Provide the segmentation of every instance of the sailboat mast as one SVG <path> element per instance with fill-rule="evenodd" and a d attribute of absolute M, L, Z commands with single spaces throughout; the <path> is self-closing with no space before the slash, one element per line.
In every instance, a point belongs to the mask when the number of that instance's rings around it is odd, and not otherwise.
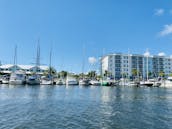
<path fill-rule="evenodd" d="M 51 60 L 52 56 L 52 48 L 51 46 L 50 52 L 49 63 L 50 74 L 50 76 L 52 71 L 51 68 L 51 62 L 52 58 Z"/>
<path fill-rule="evenodd" d="M 36 63 L 36 67 L 37 69 L 36 71 L 37 73 L 40 66 L 40 40 L 38 38 L 37 51 Z"/>
<path fill-rule="evenodd" d="M 15 45 L 14 60 L 14 71 L 16 71 L 17 59 L 17 45 Z"/>
<path fill-rule="evenodd" d="M 148 54 L 147 57 L 147 81 L 149 79 L 148 74 Z"/>
<path fill-rule="evenodd" d="M 85 63 L 85 45 L 83 43 L 83 55 L 82 68 L 82 79 L 84 79 L 84 75 Z"/>
<path fill-rule="evenodd" d="M 139 78 L 139 57 L 137 55 L 137 78 Z"/>
<path fill-rule="evenodd" d="M 127 76 L 129 80 L 130 76 L 129 78 L 130 74 L 129 76 L 130 68 L 130 52 L 128 48 L 128 71 L 129 71 Z"/>

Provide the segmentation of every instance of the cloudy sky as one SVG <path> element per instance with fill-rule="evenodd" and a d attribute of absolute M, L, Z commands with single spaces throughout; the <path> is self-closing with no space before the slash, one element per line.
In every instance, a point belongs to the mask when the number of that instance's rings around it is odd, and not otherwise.
<path fill-rule="evenodd" d="M 75 72 L 80 72 L 82 69 L 82 63 L 85 58 L 85 71 L 98 68 L 96 65 L 98 62 L 98 58 L 104 54 L 119 52 L 128 53 L 129 49 L 131 53 L 142 54 L 148 49 L 151 55 L 157 54 L 172 55 L 172 0 L 104 0 L 50 0 L 0 0 L 0 59 L 3 64 L 4 64 L 13 62 L 14 48 L 16 44 L 18 47 L 18 64 L 31 64 L 35 62 L 37 41 L 40 39 L 41 53 L 41 64 L 49 64 L 49 54 L 51 46 L 53 47 L 53 51 L 52 64 L 58 71 L 63 69 Z M 85 49 L 83 54 L 83 43 Z"/>

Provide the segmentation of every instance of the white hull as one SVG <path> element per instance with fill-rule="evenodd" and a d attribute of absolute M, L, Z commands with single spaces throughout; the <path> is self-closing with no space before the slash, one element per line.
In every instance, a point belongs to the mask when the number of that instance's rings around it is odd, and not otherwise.
<path fill-rule="evenodd" d="M 52 81 L 42 80 L 41 83 L 41 85 L 52 85 L 54 83 Z"/>
<path fill-rule="evenodd" d="M 96 81 L 93 80 L 89 82 L 91 83 L 90 84 L 94 86 L 100 86 L 101 84 L 101 82 L 94 80 Z"/>
<path fill-rule="evenodd" d="M 160 86 L 163 87 L 165 87 L 172 88 L 172 82 L 167 80 L 163 81 L 165 82 L 162 82 Z"/>
<path fill-rule="evenodd" d="M 154 84 L 154 82 L 146 81 L 142 81 L 141 80 L 140 85 L 149 86 L 153 86 Z"/>
<path fill-rule="evenodd" d="M 60 80 L 56 82 L 56 85 L 62 85 L 66 84 L 62 81 Z"/>
<path fill-rule="evenodd" d="M 140 85 L 136 82 L 130 82 L 129 81 L 128 86 L 137 86 Z"/>
<path fill-rule="evenodd" d="M 11 80 L 10 79 L 9 84 L 14 85 L 20 85 L 25 84 L 25 81 L 19 80 Z"/>
<path fill-rule="evenodd" d="M 79 85 L 86 86 L 90 85 L 89 84 L 89 81 L 87 80 L 80 80 L 79 83 Z"/>
<path fill-rule="evenodd" d="M 7 80 L 2 80 L 2 84 L 9 84 L 9 81 Z"/>
<path fill-rule="evenodd" d="M 78 85 L 78 82 L 76 81 L 66 81 L 66 85 Z"/>
<path fill-rule="evenodd" d="M 20 85 L 25 84 L 26 80 L 26 78 L 24 77 L 26 77 L 24 73 L 20 71 L 15 71 L 17 72 L 11 73 L 10 77 L 9 84 L 14 85 Z"/>

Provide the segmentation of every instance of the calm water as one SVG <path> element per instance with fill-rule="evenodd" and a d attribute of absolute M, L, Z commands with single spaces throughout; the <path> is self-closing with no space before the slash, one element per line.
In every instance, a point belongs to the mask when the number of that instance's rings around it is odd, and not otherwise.
<path fill-rule="evenodd" d="M 73 86 L 17 86 L 0 85 L 0 128 L 31 129 L 53 129 L 57 128 L 59 129 L 63 128 L 68 129 L 111 129 L 130 129 L 134 128 L 139 129 L 172 129 L 172 89 L 158 88 L 151 88 L 143 87 L 139 88 L 123 87 L 105 87 L 91 86 L 89 87 Z"/>

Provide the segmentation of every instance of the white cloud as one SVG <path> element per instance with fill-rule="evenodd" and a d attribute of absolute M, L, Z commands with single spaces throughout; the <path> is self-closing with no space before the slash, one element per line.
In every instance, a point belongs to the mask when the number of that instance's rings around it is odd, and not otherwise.
<path fill-rule="evenodd" d="M 160 16 L 164 14 L 164 9 L 156 9 L 154 15 L 159 16 Z"/>
<path fill-rule="evenodd" d="M 172 33 L 172 24 L 168 24 L 170 25 L 164 25 L 164 27 L 162 31 L 160 32 L 160 36 L 164 36 L 168 35 Z"/>
<path fill-rule="evenodd" d="M 95 57 L 89 57 L 88 59 L 89 63 L 93 65 L 94 64 L 98 61 L 97 60 Z"/>
<path fill-rule="evenodd" d="M 163 52 L 161 52 L 157 54 L 159 55 L 157 56 L 163 56 L 167 55 Z"/>

